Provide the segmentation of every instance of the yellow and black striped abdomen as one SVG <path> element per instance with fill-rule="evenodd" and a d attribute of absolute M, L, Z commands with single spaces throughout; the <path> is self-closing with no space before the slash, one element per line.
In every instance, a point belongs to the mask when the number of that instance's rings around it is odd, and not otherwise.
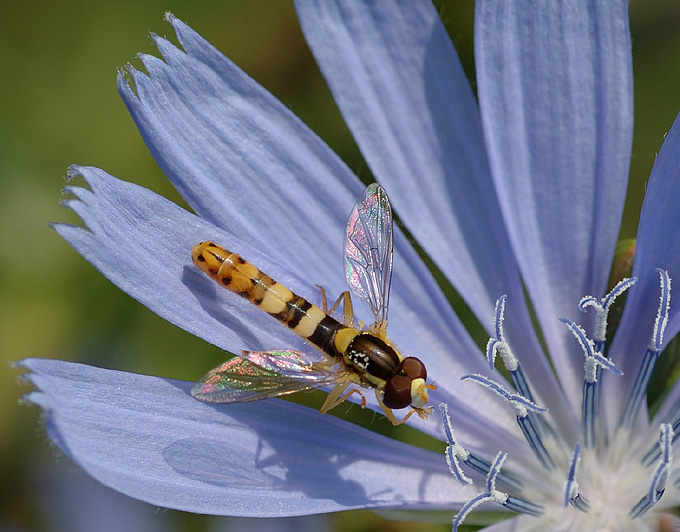
<path fill-rule="evenodd" d="M 195 245 L 192 250 L 192 258 L 195 265 L 227 289 L 245 298 L 286 325 L 301 337 L 309 341 L 331 356 L 336 357 L 343 356 L 336 347 L 334 340 L 337 331 L 345 327 L 318 307 L 292 292 L 240 256 L 212 242 L 206 241 Z"/>

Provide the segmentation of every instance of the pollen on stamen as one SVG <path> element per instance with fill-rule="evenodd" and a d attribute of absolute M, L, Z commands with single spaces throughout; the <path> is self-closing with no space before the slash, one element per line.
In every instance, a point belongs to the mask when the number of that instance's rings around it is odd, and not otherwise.
<path fill-rule="evenodd" d="M 508 371 L 515 371 L 518 366 L 518 362 L 509 347 L 505 339 L 503 325 L 505 310 L 505 303 L 508 296 L 504 295 L 497 300 L 495 307 L 495 318 L 494 323 L 495 337 L 490 338 L 487 344 L 486 351 L 487 359 L 492 370 L 494 370 L 496 355 L 500 355 L 503 361 L 505 366 Z"/>
<path fill-rule="evenodd" d="M 443 426 L 448 444 L 445 453 L 448 466 L 450 471 L 461 484 L 472 484 L 473 480 L 466 476 L 463 471 L 458 460 L 459 458 L 464 461 L 468 459 L 470 453 L 462 446 L 458 444 L 453 435 L 453 431 L 450 418 L 448 412 L 448 405 L 440 402 L 439 407 L 442 419 Z"/>
<path fill-rule="evenodd" d="M 509 392 L 500 384 L 480 374 L 470 374 L 462 377 L 461 380 L 467 380 L 476 382 L 495 392 L 496 394 L 510 402 L 515 409 L 517 415 L 522 417 L 527 416 L 529 410 L 540 413 L 547 412 L 547 409 L 540 407 L 532 401 L 528 399 L 520 394 L 514 394 Z"/>
<path fill-rule="evenodd" d="M 494 369 L 497 356 L 501 357 L 512 378 L 514 389 L 506 390 L 503 385 L 480 374 L 465 375 L 462 379 L 483 385 L 510 403 L 514 408 L 518 423 L 536 458 L 545 468 L 544 472 L 531 470 L 537 484 L 523 477 L 522 489 L 497 488 L 504 473 L 501 468 L 507 454 L 500 450 L 493 463 L 479 461 L 474 469 L 479 472 L 486 472 L 486 488 L 463 505 L 453 522 L 455 531 L 472 511 L 481 504 L 495 502 L 516 512 L 539 516 L 547 511 L 545 525 L 554 524 L 553 515 L 564 517 L 591 530 L 598 529 L 595 523 L 614 522 L 625 525 L 627 519 L 638 519 L 660 502 L 667 489 L 680 490 L 680 480 L 672 472 L 672 448 L 680 422 L 680 413 L 669 423 L 661 425 L 661 434 L 658 444 L 636 463 L 632 454 L 637 450 L 630 447 L 630 433 L 622 431 L 620 439 L 612 440 L 602 419 L 597 425 L 599 399 L 601 374 L 604 369 L 618 375 L 623 374 L 605 354 L 608 314 L 615 300 L 636 283 L 637 278 L 623 279 L 601 300 L 588 295 L 579 301 L 579 309 L 584 312 L 592 308 L 596 314 L 592 337 L 579 325 L 568 320 L 563 320 L 579 343 L 584 354 L 584 377 L 582 407 L 582 435 L 576 443 L 569 438 L 560 438 L 559 427 L 550 426 L 550 418 L 538 415 L 546 411 L 517 385 L 516 378 L 521 372 L 521 365 L 512 352 L 504 334 L 506 296 L 499 297 L 495 309 L 494 335 L 487 344 L 486 354 L 490 367 Z M 648 349 L 622 420 L 623 427 L 630 429 L 646 393 L 649 377 L 663 345 L 663 338 L 669 315 L 671 283 L 667 271 L 657 270 L 660 276 L 661 296 Z M 480 459 L 472 453 L 460 452 L 459 445 L 454 438 L 447 410 L 440 406 L 449 445 L 446 452 L 456 459 L 449 459 L 451 473 L 460 480 L 464 477 L 463 469 Z M 650 478 L 633 498 L 629 498 L 640 474 L 646 470 Z M 585 464 L 581 479 L 577 479 L 582 455 Z M 562 500 L 569 513 L 561 514 L 554 505 L 561 507 Z M 547 424 L 548 430 L 543 433 L 537 420 Z M 656 518 L 656 507 L 653 518 L 646 515 L 640 524 Z M 545 507 L 519 497 L 540 501 Z M 596 434 L 603 440 L 595 442 L 596 428 L 602 429 Z M 529 384 L 520 377 L 520 383 Z"/>
<path fill-rule="evenodd" d="M 671 280 L 667 270 L 656 269 L 660 276 L 661 293 L 659 305 L 649 346 L 643 358 L 625 410 L 621 419 L 621 426 L 630 429 L 632 428 L 641 405 L 646 396 L 649 383 L 653 370 L 660 355 L 663 344 L 663 336 L 668 319 L 671 297 Z"/>
<path fill-rule="evenodd" d="M 492 372 L 495 368 L 496 355 L 500 355 L 504 365 L 510 374 L 514 386 L 518 393 L 530 400 L 534 402 L 534 398 L 526 378 L 517 358 L 513 353 L 505 337 L 503 325 L 505 317 L 505 308 L 507 296 L 503 294 L 495 303 L 494 325 L 495 337 L 492 337 L 488 340 L 486 348 L 486 356 Z M 545 426 L 540 417 L 531 416 L 537 427 L 541 432 L 545 432 Z"/>
<path fill-rule="evenodd" d="M 459 527 L 468 515 L 477 507 L 483 503 L 488 502 L 495 502 L 514 512 L 537 516 L 543 515 L 544 507 L 516 497 L 512 496 L 507 493 L 500 491 L 496 488 L 496 481 L 501 471 L 502 466 L 508 454 L 499 450 L 492 464 L 486 479 L 486 487 L 485 491 L 477 495 L 467 502 L 454 517 L 453 524 L 453 532 L 457 532 Z"/>
<path fill-rule="evenodd" d="M 659 445 L 660 451 L 660 459 L 659 463 L 655 469 L 650 488 L 646 496 L 642 497 L 638 503 L 633 508 L 630 513 L 631 518 L 640 517 L 656 504 L 662 497 L 666 489 L 670 476 L 672 465 L 672 447 L 674 432 L 671 424 L 661 424 L 660 429 Z"/>
<path fill-rule="evenodd" d="M 463 447 L 456 439 L 454 435 L 451 421 L 448 412 L 448 405 L 445 403 L 440 403 L 439 407 L 442 418 L 443 426 L 448 444 L 445 453 L 448 465 L 451 472 L 461 484 L 469 484 L 473 482 L 463 472 L 459 460 L 462 461 L 473 470 L 485 476 L 488 475 L 491 468 L 491 462 L 481 457 L 476 455 Z M 497 482 L 505 488 L 516 492 L 522 489 L 522 482 L 513 475 L 501 471 L 497 476 Z"/>
<path fill-rule="evenodd" d="M 542 465 L 548 469 L 554 469 L 555 465 L 542 440 L 541 436 L 529 415 L 529 411 L 536 413 L 544 413 L 548 410 L 540 407 L 530 400 L 520 394 L 513 394 L 509 392 L 501 385 L 482 375 L 476 374 L 463 376 L 461 380 L 469 380 L 485 386 L 510 403 L 515 410 L 518 423 L 527 441 Z"/>
<path fill-rule="evenodd" d="M 590 506 L 579 491 L 579 485 L 576 479 L 577 471 L 580 464 L 581 457 L 580 454 L 580 445 L 577 441 L 571 461 L 567 480 L 565 483 L 565 495 L 564 506 L 571 504 L 578 509 L 584 512 L 587 512 Z"/>
<path fill-rule="evenodd" d="M 633 277 L 631 278 L 625 278 L 618 282 L 610 292 L 605 297 L 600 300 L 592 296 L 586 296 L 581 299 L 578 305 L 579 311 L 586 312 L 590 306 L 596 311 L 595 324 L 595 328 L 593 336 L 597 351 L 603 354 L 605 345 L 609 311 L 616 299 L 637 282 L 637 278 Z"/>
<path fill-rule="evenodd" d="M 596 350 L 595 344 L 586 334 L 582 327 L 566 319 L 560 320 L 567 325 L 574 336 L 578 341 L 585 355 L 584 370 L 584 379 L 582 403 L 582 426 L 584 434 L 584 439 L 586 447 L 591 448 L 595 445 L 595 422 L 597 415 L 598 377 L 600 369 L 606 369 L 619 376 L 624 374 L 615 367 L 613 363 Z"/>
<path fill-rule="evenodd" d="M 506 503 L 508 498 L 508 494 L 500 491 L 496 490 L 495 485 L 496 478 L 507 456 L 507 452 L 499 451 L 493 463 L 486 480 L 486 491 L 479 494 L 465 504 L 461 509 L 459 513 L 454 516 L 453 525 L 453 531 L 456 532 L 464 520 L 476 507 L 485 502 L 491 501 L 502 505 Z"/>
<path fill-rule="evenodd" d="M 650 348 L 660 351 L 663 344 L 663 336 L 669 319 L 671 284 L 671 280 L 667 271 L 657 268 L 656 270 L 660 277 L 661 292 L 658 312 L 655 321 Z"/>

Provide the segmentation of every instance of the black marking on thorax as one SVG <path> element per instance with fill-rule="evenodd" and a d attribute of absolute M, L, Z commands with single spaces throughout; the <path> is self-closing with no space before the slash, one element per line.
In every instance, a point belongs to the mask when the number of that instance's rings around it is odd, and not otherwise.
<path fill-rule="evenodd" d="M 354 338 L 350 344 L 345 354 L 345 358 L 349 364 L 367 373 L 380 379 L 387 380 L 394 375 L 397 368 L 400 362 L 400 358 L 394 349 L 378 337 L 371 333 L 361 333 Z"/>

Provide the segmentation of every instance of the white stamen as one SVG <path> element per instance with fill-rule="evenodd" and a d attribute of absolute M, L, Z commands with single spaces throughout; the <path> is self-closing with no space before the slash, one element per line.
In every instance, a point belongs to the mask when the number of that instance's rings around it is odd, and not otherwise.
<path fill-rule="evenodd" d="M 660 276 L 661 294 L 652 336 L 649 346 L 643 358 L 624 413 L 620 424 L 627 428 L 632 428 L 642 402 L 646 396 L 648 386 L 655 365 L 661 353 L 663 342 L 663 335 L 668 321 L 671 293 L 671 281 L 667 270 L 656 269 Z"/>
<path fill-rule="evenodd" d="M 486 352 L 486 356 L 492 370 L 494 369 L 496 355 L 500 355 L 507 370 L 511 372 L 515 371 L 518 366 L 518 362 L 511 350 L 505 338 L 504 333 L 503 326 L 505 310 L 505 304 L 507 296 L 503 295 L 497 301 L 495 307 L 495 319 L 494 324 L 495 334 L 495 338 L 490 338 L 487 343 Z"/>
<path fill-rule="evenodd" d="M 462 377 L 461 380 L 469 380 L 480 384 L 495 392 L 496 394 L 505 399 L 513 406 L 518 417 L 526 417 L 529 410 L 540 413 L 546 412 L 549 409 L 540 407 L 533 402 L 521 395 L 508 392 L 503 386 L 484 376 L 479 374 L 471 374 Z"/>
<path fill-rule="evenodd" d="M 507 400 L 515 410 L 517 421 L 528 443 L 541 463 L 548 469 L 553 469 L 555 465 L 546 448 L 542 440 L 541 435 L 529 415 L 529 411 L 537 413 L 545 413 L 547 409 L 539 407 L 534 402 L 519 394 L 513 394 L 509 392 L 501 385 L 482 375 L 476 374 L 473 374 L 462 377 L 462 380 L 470 380 L 478 383 L 490 389 L 500 396 Z"/>
<path fill-rule="evenodd" d="M 569 504 L 584 512 L 587 512 L 590 506 L 587 502 L 581 495 L 579 491 L 579 484 L 576 480 L 577 471 L 581 461 L 580 450 L 580 444 L 577 442 L 575 446 L 575 450 L 570 463 L 570 467 L 567 482 L 566 480 L 564 492 L 565 492 L 564 504 L 565 508 Z"/>
<path fill-rule="evenodd" d="M 666 490 L 671 471 L 672 463 L 672 445 L 674 433 L 672 426 L 669 424 L 662 424 L 660 427 L 659 447 L 661 451 L 661 459 L 655 470 L 650 488 L 648 494 L 640 500 L 630 513 L 631 517 L 636 518 L 641 516 L 656 504 L 661 498 Z"/>
<path fill-rule="evenodd" d="M 655 321 L 650 349 L 660 351 L 663 344 L 663 335 L 668 322 L 670 306 L 671 280 L 667 271 L 657 268 L 656 270 L 660 276 L 660 289 L 661 287 L 660 303 Z"/>
<path fill-rule="evenodd" d="M 479 494 L 465 504 L 458 514 L 454 516 L 453 527 L 453 531 L 455 532 L 463 521 L 472 510 L 484 502 L 496 502 L 503 505 L 507 500 L 509 494 L 495 490 L 495 480 L 508 454 L 500 450 L 495 458 L 486 480 L 486 491 Z"/>
<path fill-rule="evenodd" d="M 593 341 L 587 337 L 585 332 L 578 324 L 565 319 L 560 320 L 567 325 L 581 346 L 586 358 L 584 366 L 585 372 L 585 380 L 592 383 L 597 382 L 596 371 L 596 367 L 600 367 L 611 371 L 618 376 L 623 375 L 623 372 L 616 368 L 612 362 L 597 352 Z"/>
<path fill-rule="evenodd" d="M 440 402 L 439 407 L 442 419 L 444 429 L 448 444 L 445 453 L 448 466 L 450 471 L 461 484 L 473 484 L 472 480 L 464 474 L 458 460 L 459 458 L 464 461 L 468 459 L 469 453 L 462 445 L 458 444 L 454 436 L 451 421 L 448 412 L 448 405 Z"/>
<path fill-rule="evenodd" d="M 513 511 L 536 516 L 541 515 L 544 511 L 543 507 L 509 495 L 496 489 L 496 480 L 500 473 L 503 464 L 507 456 L 507 452 L 499 451 L 492 464 L 486 479 L 486 490 L 476 496 L 465 504 L 460 511 L 454 518 L 453 523 L 453 532 L 456 532 L 464 520 L 476 507 L 485 502 L 496 502 Z"/>
<path fill-rule="evenodd" d="M 567 325 L 572 333 L 579 343 L 585 355 L 584 370 L 584 380 L 582 400 L 582 425 L 584 436 L 584 442 L 586 447 L 591 448 L 595 445 L 595 420 L 597 416 L 598 376 L 599 372 L 599 368 L 607 369 L 618 375 L 624 374 L 615 367 L 612 362 L 597 351 L 594 343 L 586 334 L 582 327 L 566 319 L 560 320 Z"/>
<path fill-rule="evenodd" d="M 595 342 L 599 345 L 603 345 L 606 338 L 606 332 L 610 307 L 619 296 L 636 283 L 637 278 L 624 278 L 616 284 L 614 288 L 603 298 L 599 300 L 592 296 L 586 296 L 580 300 L 578 307 L 582 312 L 586 312 L 588 307 L 593 307 L 596 312 L 594 338 Z"/>
<path fill-rule="evenodd" d="M 470 374 L 461 378 L 483 385 L 510 403 L 515 412 L 518 424 L 538 461 L 549 472 L 541 484 L 522 482 L 512 473 L 505 473 L 500 470 L 508 454 L 500 450 L 492 463 L 464 449 L 455 439 L 446 405 L 439 405 L 448 444 L 446 452 L 450 472 L 463 484 L 471 484 L 472 480 L 463 473 L 462 467 L 467 466 L 486 476 L 486 488 L 463 505 L 453 522 L 454 532 L 474 509 L 484 503 L 495 502 L 515 512 L 541 517 L 548 507 L 515 496 L 523 495 L 557 508 L 563 500 L 567 521 L 591 527 L 600 520 L 606 502 L 597 498 L 588 501 L 583 497 L 577 476 L 581 462 L 583 446 L 586 464 L 584 486 L 600 495 L 609 483 L 609 477 L 600 477 L 598 464 L 605 459 L 607 447 L 612 445 L 613 461 L 604 467 L 627 467 L 627 460 L 634 457 L 622 445 L 630 439 L 606 439 L 608 433 L 604 424 L 596 425 L 600 390 L 600 373 L 606 369 L 617 375 L 623 374 L 605 354 L 608 315 L 615 300 L 637 282 L 636 278 L 621 280 L 602 300 L 588 295 L 579 301 L 579 309 L 584 312 L 591 308 L 596 311 L 594 335 L 590 338 L 581 326 L 568 320 L 562 319 L 579 343 L 584 354 L 584 377 L 582 407 L 582 439 L 576 444 L 566 472 L 569 438 L 559 439 L 560 429 L 552 425 L 551 418 L 537 415 L 548 411 L 535 402 L 519 362 L 512 352 L 504 334 L 506 295 L 498 298 L 495 308 L 494 336 L 487 343 L 486 354 L 490 367 L 495 370 L 495 358 L 500 355 L 509 372 L 513 387 L 509 390 L 502 384 L 480 374 Z M 657 270 L 660 276 L 661 294 L 652 337 L 621 422 L 624 428 L 631 429 L 646 395 L 650 376 L 663 345 L 663 337 L 669 318 L 671 280 L 667 271 Z M 650 487 L 628 514 L 628 518 L 636 520 L 656 505 L 666 491 L 672 472 L 672 448 L 675 438 L 674 426 L 670 423 L 661 425 L 660 443 L 644 455 L 641 462 L 630 464 L 640 473 L 659 460 L 654 468 Z M 559 494 L 547 486 L 564 477 L 563 491 Z M 596 428 L 602 429 L 596 434 L 603 434 L 603 442 L 595 442 Z M 621 489 L 630 490 L 632 485 L 621 483 Z M 680 478 L 671 485 L 680 490 Z M 680 413 L 674 420 L 680 427 Z M 622 430 L 621 438 L 630 434 Z M 618 491 L 619 484 L 610 486 Z M 569 506 L 579 510 L 576 514 Z M 607 501 L 619 500 L 606 497 Z"/>

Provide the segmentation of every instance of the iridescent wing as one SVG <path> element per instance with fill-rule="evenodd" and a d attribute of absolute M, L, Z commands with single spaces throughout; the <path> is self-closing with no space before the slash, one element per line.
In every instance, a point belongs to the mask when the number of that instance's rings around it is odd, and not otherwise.
<path fill-rule="evenodd" d="M 384 329 L 387 324 L 387 318 L 392 270 L 393 253 L 392 212 L 388 196 L 380 185 L 376 183 L 369 185 L 353 207 L 348 220 L 345 239 L 344 255 L 346 279 L 352 294 L 369 303 L 372 311 L 376 329 Z"/>
<path fill-rule="evenodd" d="M 194 397 L 202 401 L 217 403 L 233 403 L 253 401 L 280 396 L 336 383 L 343 379 L 343 375 L 334 372 L 321 370 L 316 366 L 302 353 L 290 350 L 254 352 L 243 351 L 241 357 L 235 357 L 209 372 L 195 385 L 191 392 Z"/>

